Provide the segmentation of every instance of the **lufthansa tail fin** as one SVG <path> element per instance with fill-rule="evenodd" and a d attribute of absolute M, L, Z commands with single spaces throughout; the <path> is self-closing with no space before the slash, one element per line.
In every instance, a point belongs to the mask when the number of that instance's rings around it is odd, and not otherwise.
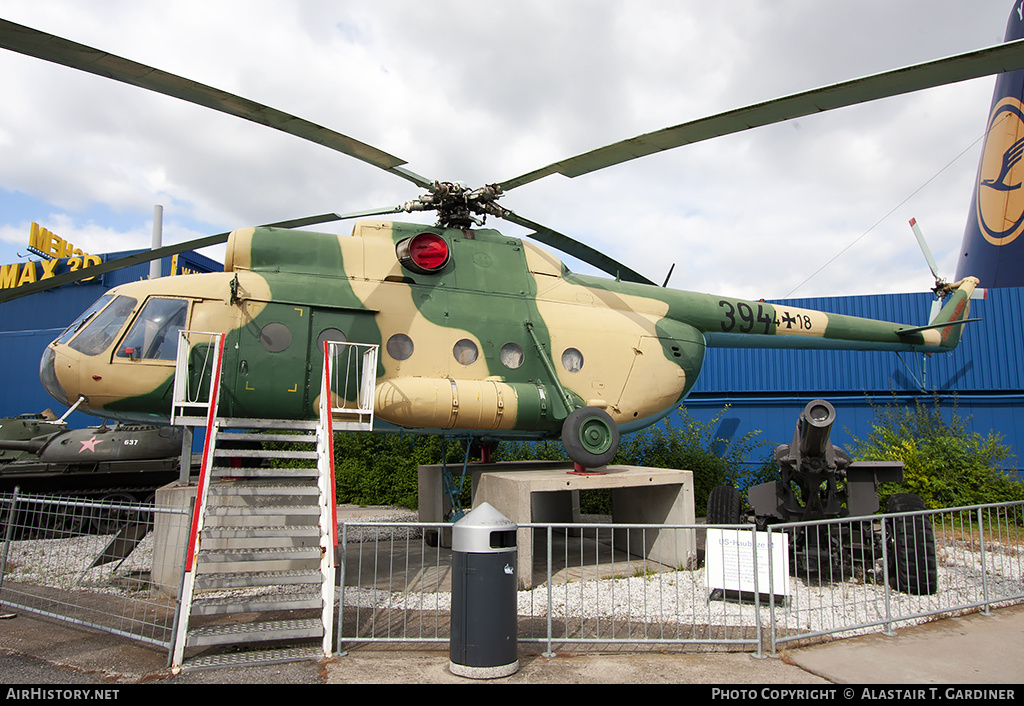
<path fill-rule="evenodd" d="M 1000 74 L 996 81 L 984 145 L 976 179 L 955 276 L 958 280 L 968 276 L 978 277 L 986 287 L 1024 287 L 1024 167 L 1024 69 Z M 1024 38 L 1024 0 L 1015 0 L 1008 20 L 1004 42 Z"/>

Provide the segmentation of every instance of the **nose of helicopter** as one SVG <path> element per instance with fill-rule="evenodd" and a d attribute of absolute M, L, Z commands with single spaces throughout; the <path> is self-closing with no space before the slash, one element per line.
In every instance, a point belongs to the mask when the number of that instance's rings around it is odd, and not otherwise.
<path fill-rule="evenodd" d="M 78 391 L 66 390 L 59 380 L 57 373 L 57 360 L 59 356 L 56 345 L 52 344 L 45 349 L 40 362 L 40 379 L 47 392 L 56 400 L 65 406 L 69 406 L 70 393 L 74 394 Z"/>

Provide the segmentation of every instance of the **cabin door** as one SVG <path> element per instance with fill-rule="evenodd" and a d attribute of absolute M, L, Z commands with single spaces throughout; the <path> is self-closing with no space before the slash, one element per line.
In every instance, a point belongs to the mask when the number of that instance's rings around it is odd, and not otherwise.
<path fill-rule="evenodd" d="M 225 353 L 225 383 L 230 386 L 229 410 L 221 415 L 248 418 L 273 419 L 310 419 L 314 417 L 306 404 L 309 370 L 310 307 L 285 304 L 249 301 L 244 304 L 243 320 L 238 332 L 236 349 L 231 351 L 230 338 Z"/>
<path fill-rule="evenodd" d="M 310 356 L 307 395 L 307 406 L 316 412 L 321 390 L 324 348 L 324 341 L 374 343 L 380 340 L 373 312 L 356 310 L 314 308 L 311 312 L 311 325 L 309 333 Z M 354 355 L 351 359 L 337 360 L 332 364 L 335 371 L 332 389 L 340 395 L 346 396 L 345 380 L 349 383 L 347 390 L 349 401 L 354 401 L 359 379 L 361 375 L 361 359 Z"/>

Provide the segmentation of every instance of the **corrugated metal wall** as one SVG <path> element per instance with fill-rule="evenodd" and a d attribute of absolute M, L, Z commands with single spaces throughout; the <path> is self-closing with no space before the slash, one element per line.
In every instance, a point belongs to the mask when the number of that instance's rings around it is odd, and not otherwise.
<path fill-rule="evenodd" d="M 790 443 L 798 416 L 806 403 L 817 396 L 829 400 L 837 409 L 838 421 L 833 430 L 833 443 L 848 447 L 852 436 L 865 437 L 875 416 L 870 403 L 931 404 L 936 399 L 947 413 L 970 419 L 974 431 L 984 435 L 994 431 L 1019 455 L 1024 451 L 1024 288 L 989 289 L 988 299 L 972 301 L 971 317 L 984 319 L 967 325 L 960 347 L 949 353 L 930 356 L 881 352 L 726 349 L 709 349 L 702 374 L 685 405 L 690 415 L 708 422 L 730 404 L 720 428 L 725 439 L 737 439 L 754 430 L 773 444 Z M 785 300 L 794 306 L 910 324 L 923 324 L 928 318 L 932 300 L 931 294 L 910 294 Z"/>
<path fill-rule="evenodd" d="M 1021 332 L 1024 321 L 1024 288 L 990 290 L 988 299 L 972 301 L 971 316 L 984 319 L 967 325 L 960 347 L 950 353 L 933 355 L 846 351 L 798 351 L 743 349 L 709 349 L 701 376 L 693 390 L 694 395 L 721 393 L 765 393 L 895 391 L 999 392 L 1024 391 L 1024 337 Z M 920 325 L 927 321 L 932 295 L 910 294 L 786 300 L 786 304 L 829 312 Z"/>

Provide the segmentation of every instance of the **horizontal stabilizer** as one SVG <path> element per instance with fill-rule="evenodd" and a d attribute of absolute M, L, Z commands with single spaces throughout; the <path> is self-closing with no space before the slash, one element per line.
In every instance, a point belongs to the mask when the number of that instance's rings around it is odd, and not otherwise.
<path fill-rule="evenodd" d="M 937 323 L 919 327 L 898 330 L 896 335 L 908 335 L 922 332 L 928 330 L 943 328 L 950 326 L 959 326 L 971 322 L 983 321 L 979 318 L 974 318 L 970 319 L 963 319 L 958 321 Z"/>

